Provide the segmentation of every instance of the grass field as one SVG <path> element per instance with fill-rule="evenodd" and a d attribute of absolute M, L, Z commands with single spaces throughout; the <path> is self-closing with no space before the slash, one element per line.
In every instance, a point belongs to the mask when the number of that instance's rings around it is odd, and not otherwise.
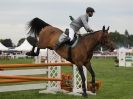
<path fill-rule="evenodd" d="M 29 63 L 33 63 L 34 61 L 34 59 L 32 58 L 22 58 L 18 59 L 9 59 L 5 60 L 7 59 L 3 59 L 1 60 L 0 58 L 0 64 L 20 64 Z"/>
<path fill-rule="evenodd" d="M 96 96 L 94 96 L 88 95 L 88 98 L 91 99 L 133 99 L 133 68 L 117 67 L 114 66 L 114 62 L 113 59 L 93 59 L 92 62 L 96 75 L 96 79 L 98 80 L 102 80 L 103 83 L 102 86 Z M 55 95 L 51 94 L 40 94 L 39 95 L 38 90 L 34 90 L 30 91 L 26 91 L 10 92 L 0 93 L 0 99 L 85 99 L 82 97 L 68 95 L 65 95 L 61 93 Z M 68 68 L 63 68 L 65 72 L 69 72 L 71 70 Z M 88 77 L 90 80 L 90 75 L 88 72 Z M 32 62 L 32 60 L 27 61 L 30 62 Z M 15 60 L 16 62 L 18 61 L 16 60 Z"/>

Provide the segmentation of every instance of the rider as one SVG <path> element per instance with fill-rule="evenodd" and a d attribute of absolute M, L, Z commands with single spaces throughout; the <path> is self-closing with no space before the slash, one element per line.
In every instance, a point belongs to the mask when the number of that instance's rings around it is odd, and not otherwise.
<path fill-rule="evenodd" d="M 74 31 L 73 36 L 74 38 L 74 34 L 79 32 L 80 28 L 83 27 L 84 27 L 87 32 L 93 32 L 93 30 L 89 27 L 88 22 L 89 17 L 92 17 L 94 12 L 96 11 L 91 7 L 88 7 L 86 10 L 86 14 L 80 16 L 76 19 L 74 20 L 73 18 L 73 20 L 70 24 L 70 26 L 73 30 Z M 64 43 L 70 41 L 70 39 L 68 35 L 69 33 L 68 34 L 68 29 L 66 29 L 66 30 L 61 36 L 59 39 L 59 42 L 57 44 L 55 49 L 57 49 Z"/>

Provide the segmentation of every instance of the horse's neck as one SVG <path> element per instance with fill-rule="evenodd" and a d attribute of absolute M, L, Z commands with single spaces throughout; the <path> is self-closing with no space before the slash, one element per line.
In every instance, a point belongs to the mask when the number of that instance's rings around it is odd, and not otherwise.
<path fill-rule="evenodd" d="M 81 37 L 79 43 L 78 43 L 76 48 L 76 45 L 74 49 L 72 49 L 73 54 L 72 52 L 73 55 L 75 52 L 75 51 L 79 51 L 80 50 L 85 52 L 83 53 L 90 54 L 90 52 L 92 52 L 97 45 L 98 44 L 98 40 L 96 36 L 98 35 L 94 34 L 91 34 L 89 35 L 88 35 Z M 68 50 L 66 46 L 64 44 L 64 46 L 57 50 L 56 52 L 61 56 L 64 58 L 68 58 Z"/>
<path fill-rule="evenodd" d="M 99 43 L 99 41 L 100 37 L 98 33 L 93 33 L 95 34 L 91 34 L 87 35 L 86 40 L 87 38 L 86 42 L 85 39 L 83 43 L 85 43 L 88 51 L 93 51 L 95 48 Z M 84 40 L 84 37 L 83 38 Z"/>
<path fill-rule="evenodd" d="M 81 37 L 79 42 L 76 47 L 75 45 L 75 49 L 74 47 L 71 52 L 72 52 L 72 56 L 76 56 L 75 55 L 77 56 L 76 50 L 77 52 L 80 51 L 82 52 L 83 50 L 83 53 L 80 53 L 78 54 L 80 58 L 80 54 L 81 56 L 84 55 L 82 56 L 88 55 L 86 56 L 90 55 L 91 56 L 90 54 L 93 52 L 94 48 L 98 45 L 99 41 L 98 42 L 99 36 L 96 34 L 98 33 L 93 33 L 95 34 L 92 34 Z M 67 59 L 69 55 L 68 54 L 68 49 L 64 44 L 64 46 L 60 48 L 57 50 L 56 51 L 60 56 L 66 59 L 66 57 Z M 73 62 L 74 62 L 74 60 L 70 61 Z M 84 53 L 86 54 L 83 54 Z"/>

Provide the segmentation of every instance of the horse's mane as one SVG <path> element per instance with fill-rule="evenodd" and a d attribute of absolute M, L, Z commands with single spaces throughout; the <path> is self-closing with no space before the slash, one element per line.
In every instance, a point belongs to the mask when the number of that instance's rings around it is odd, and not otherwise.
<path fill-rule="evenodd" d="M 95 31 L 90 33 L 86 33 L 81 36 L 88 36 L 93 35 L 101 30 L 97 30 L 99 31 Z"/>
<path fill-rule="evenodd" d="M 47 26 L 51 26 L 49 24 L 40 19 L 36 17 L 36 18 L 33 19 L 29 22 L 28 27 L 30 29 L 28 33 L 29 34 L 39 35 L 39 33 L 41 30 L 43 28 Z"/>

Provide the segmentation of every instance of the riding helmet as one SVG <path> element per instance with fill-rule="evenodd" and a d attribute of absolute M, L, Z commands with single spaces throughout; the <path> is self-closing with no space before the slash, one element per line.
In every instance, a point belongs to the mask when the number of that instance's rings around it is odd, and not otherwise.
<path fill-rule="evenodd" d="M 95 12 L 95 11 L 92 7 L 88 7 L 86 10 L 86 13 L 91 12 Z"/>

